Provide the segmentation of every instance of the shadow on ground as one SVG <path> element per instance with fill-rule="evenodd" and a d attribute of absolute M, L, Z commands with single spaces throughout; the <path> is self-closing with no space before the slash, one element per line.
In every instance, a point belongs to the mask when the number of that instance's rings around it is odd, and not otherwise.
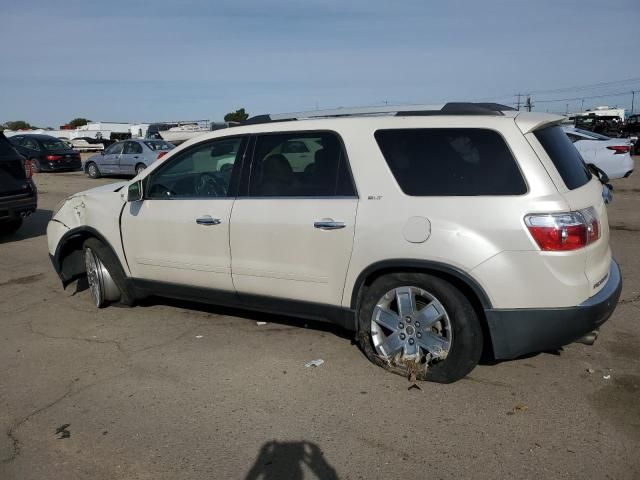
<path fill-rule="evenodd" d="M 305 477 L 326 480 L 335 480 L 339 478 L 334 468 L 327 462 L 321 449 L 314 443 L 305 441 L 297 442 L 286 442 L 270 441 L 263 445 L 245 480 L 278 480 L 282 479 L 295 480 L 304 480 L 306 471 L 313 475 Z"/>
<path fill-rule="evenodd" d="M 23 224 L 17 232 L 9 235 L 0 235 L 0 244 L 11 243 L 27 239 L 39 237 L 46 234 L 47 225 L 53 213 L 51 210 L 41 209 L 37 209 L 33 214 L 25 218 Z"/>

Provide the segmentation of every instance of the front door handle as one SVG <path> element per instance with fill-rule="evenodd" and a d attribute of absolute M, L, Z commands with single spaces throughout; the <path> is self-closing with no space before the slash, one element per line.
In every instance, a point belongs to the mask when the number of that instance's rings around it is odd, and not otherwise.
<path fill-rule="evenodd" d="M 213 218 L 209 215 L 206 215 L 196 219 L 196 223 L 200 225 L 219 225 L 221 222 L 221 220 L 217 218 Z"/>
<path fill-rule="evenodd" d="M 345 226 L 346 226 L 344 222 L 334 221 L 326 221 L 322 220 L 324 221 L 318 221 L 314 222 L 314 228 L 325 230 L 333 230 L 345 228 Z"/>

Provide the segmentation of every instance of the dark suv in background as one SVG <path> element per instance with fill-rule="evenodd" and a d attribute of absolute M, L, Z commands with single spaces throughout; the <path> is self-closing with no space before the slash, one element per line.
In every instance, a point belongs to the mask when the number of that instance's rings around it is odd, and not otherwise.
<path fill-rule="evenodd" d="M 0 131 L 0 235 L 13 233 L 21 226 L 23 218 L 34 212 L 37 206 L 37 189 L 31 178 L 31 163 L 18 153 Z"/>
<path fill-rule="evenodd" d="M 61 140 L 52 136 L 39 134 L 24 134 L 10 137 L 10 140 L 18 152 L 31 161 L 32 171 L 36 173 L 43 171 L 78 170 L 81 169 L 81 161 L 80 154 L 69 147 L 69 145 Z"/>
<path fill-rule="evenodd" d="M 634 144 L 633 153 L 637 155 L 640 154 L 640 141 L 638 140 L 640 137 L 640 114 L 635 114 L 629 116 L 623 126 L 622 136 L 631 138 L 631 139 Z"/>

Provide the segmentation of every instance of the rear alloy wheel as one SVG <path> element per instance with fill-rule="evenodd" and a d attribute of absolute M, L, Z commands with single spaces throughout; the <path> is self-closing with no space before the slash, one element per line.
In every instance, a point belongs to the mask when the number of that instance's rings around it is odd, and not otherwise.
<path fill-rule="evenodd" d="M 38 159 L 33 158 L 33 159 L 30 160 L 31 165 L 31 169 L 32 173 L 40 173 L 41 171 L 41 167 Z"/>
<path fill-rule="evenodd" d="M 97 166 L 94 162 L 92 162 L 87 165 L 87 172 L 90 178 L 91 178 L 95 179 L 100 178 L 101 175 L 99 170 Z"/>
<path fill-rule="evenodd" d="M 145 164 L 138 164 L 137 166 L 136 164 L 135 171 L 136 175 L 138 175 L 147 168 Z"/>
<path fill-rule="evenodd" d="M 426 274 L 412 273 L 397 273 L 383 276 L 374 281 L 366 291 L 359 312 L 359 342 L 367 357 L 375 363 L 395 373 L 421 380 L 449 383 L 464 377 L 476 366 L 482 353 L 483 335 L 477 316 L 468 299 L 455 287 L 443 279 Z"/>

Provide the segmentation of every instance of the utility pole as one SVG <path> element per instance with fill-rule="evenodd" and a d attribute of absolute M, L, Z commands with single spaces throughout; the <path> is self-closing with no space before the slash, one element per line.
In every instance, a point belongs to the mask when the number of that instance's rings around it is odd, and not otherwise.
<path fill-rule="evenodd" d="M 527 95 L 525 106 L 528 112 L 531 112 L 533 106 L 531 103 L 531 99 L 530 95 Z"/>
<path fill-rule="evenodd" d="M 634 112 L 634 105 L 635 95 L 635 91 L 632 90 L 632 97 L 631 110 L 631 114 L 635 113 Z"/>
<path fill-rule="evenodd" d="M 584 97 L 581 101 L 581 112 L 585 111 L 584 110 L 583 105 L 584 107 Z"/>
<path fill-rule="evenodd" d="M 516 110 L 520 111 L 521 95 L 519 92 L 517 95 Z"/>

